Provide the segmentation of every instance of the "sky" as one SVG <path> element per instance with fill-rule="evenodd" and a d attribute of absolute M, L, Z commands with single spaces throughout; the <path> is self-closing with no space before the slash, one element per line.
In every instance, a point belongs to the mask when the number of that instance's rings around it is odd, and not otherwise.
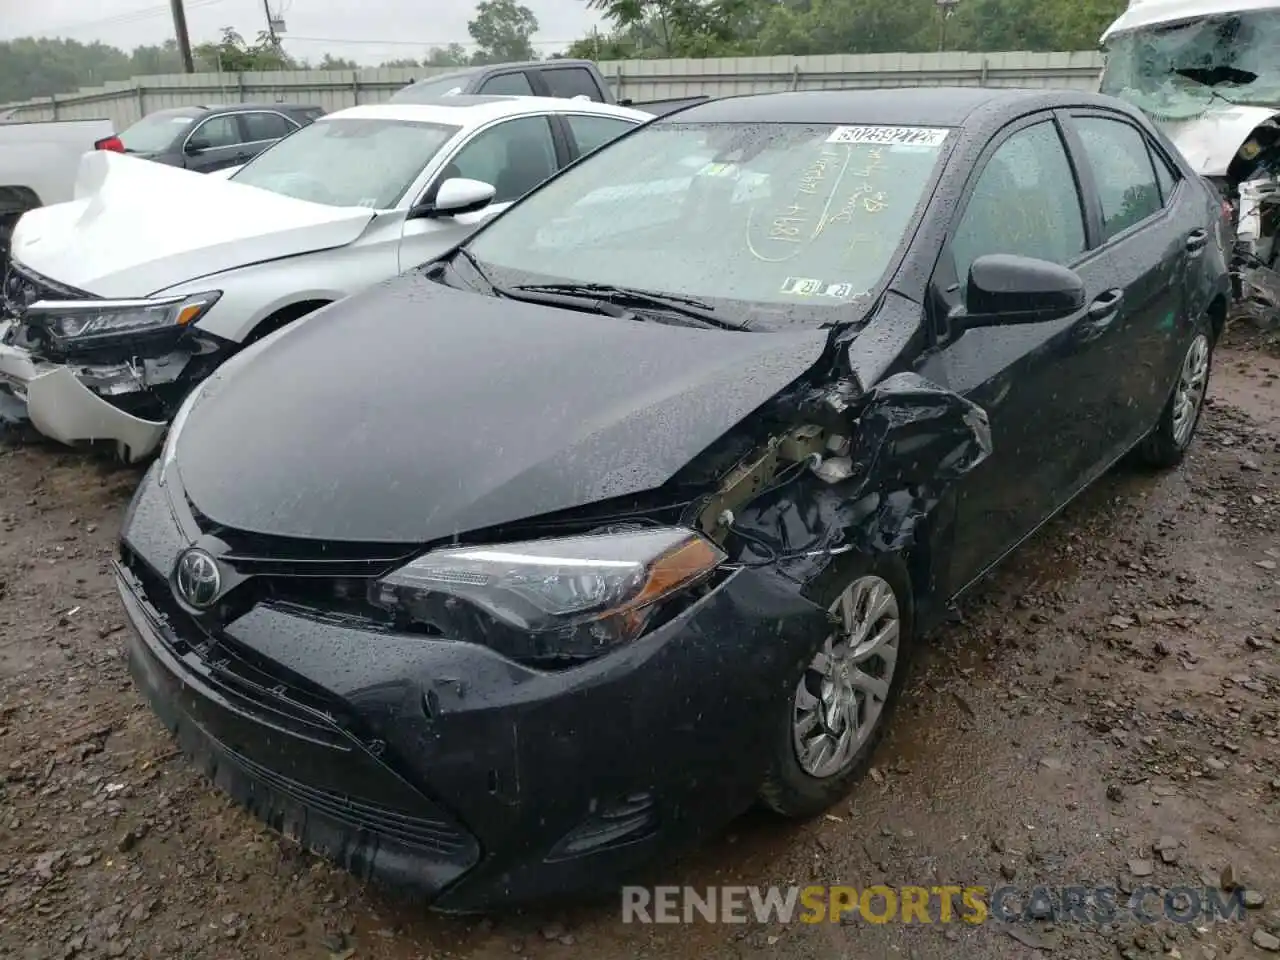
<path fill-rule="evenodd" d="M 285 20 L 284 46 L 293 56 L 317 61 L 325 53 L 373 64 L 389 59 L 421 56 L 427 47 L 457 42 L 471 44 L 466 22 L 474 16 L 474 0 L 269 0 L 272 11 Z M 84 42 L 101 41 L 127 50 L 139 45 L 160 43 L 173 36 L 169 0 L 42 0 L 38 4 L 17 0 L 0 0 L 0 39 L 31 35 L 69 38 Z M 223 26 L 232 26 L 249 39 L 265 26 L 264 0 L 184 0 L 192 45 L 217 38 Z M 569 42 L 585 35 L 598 20 L 583 0 L 521 0 L 536 14 L 541 28 L 534 38 L 535 48 L 543 55 L 561 50 Z"/>

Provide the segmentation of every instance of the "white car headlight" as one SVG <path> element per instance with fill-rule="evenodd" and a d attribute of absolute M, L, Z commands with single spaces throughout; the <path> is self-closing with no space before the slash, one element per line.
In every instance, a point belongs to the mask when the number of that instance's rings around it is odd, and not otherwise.
<path fill-rule="evenodd" d="M 219 291 L 152 299 L 120 300 L 39 300 L 26 309 L 29 322 L 44 328 L 55 342 L 64 345 L 96 345 L 113 340 L 166 329 L 179 331 L 198 321 L 216 302 L 220 295 Z"/>
<path fill-rule="evenodd" d="M 706 538 L 691 530 L 675 527 L 657 527 L 505 544 L 434 549 L 376 582 L 371 589 L 371 602 L 415 622 L 433 626 L 452 638 L 483 643 L 520 660 L 586 659 L 640 636 L 661 602 L 706 580 L 727 556 Z"/>

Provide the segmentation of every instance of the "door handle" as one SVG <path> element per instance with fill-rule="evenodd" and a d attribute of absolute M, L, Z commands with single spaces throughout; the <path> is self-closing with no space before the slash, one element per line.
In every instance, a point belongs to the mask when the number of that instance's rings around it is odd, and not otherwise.
<path fill-rule="evenodd" d="M 1192 254 L 1197 254 L 1201 252 L 1207 244 L 1209 235 L 1207 231 L 1198 227 L 1188 235 L 1186 241 L 1186 250 Z"/>
<path fill-rule="evenodd" d="M 1088 318 L 1093 326 L 1109 324 L 1114 318 L 1123 300 L 1123 291 L 1117 288 L 1108 291 L 1098 296 L 1088 308 Z"/>
<path fill-rule="evenodd" d="M 1085 318 L 1078 323 L 1075 329 L 1077 339 L 1086 342 L 1097 338 L 1109 327 L 1116 317 L 1123 300 L 1123 290 L 1116 288 L 1099 295 L 1088 307 Z"/>

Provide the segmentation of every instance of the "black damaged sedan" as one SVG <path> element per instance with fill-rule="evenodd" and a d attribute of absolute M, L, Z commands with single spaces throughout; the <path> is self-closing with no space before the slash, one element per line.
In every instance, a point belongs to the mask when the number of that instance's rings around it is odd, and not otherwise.
<path fill-rule="evenodd" d="M 148 701 L 215 782 L 265 821 L 361 875 L 426 894 L 440 910 L 466 911 L 615 884 L 655 856 L 702 839 L 757 801 L 786 816 L 811 817 L 847 794 L 886 729 L 917 639 L 961 593 L 1116 461 L 1131 452 L 1160 467 L 1177 464 L 1192 441 L 1229 292 L 1216 198 L 1142 115 L 1109 98 L 1067 92 L 925 89 L 774 94 L 707 102 L 639 128 L 554 177 L 448 255 L 310 316 L 234 357 L 189 398 L 128 510 L 116 572 L 132 627 L 131 668 Z"/>

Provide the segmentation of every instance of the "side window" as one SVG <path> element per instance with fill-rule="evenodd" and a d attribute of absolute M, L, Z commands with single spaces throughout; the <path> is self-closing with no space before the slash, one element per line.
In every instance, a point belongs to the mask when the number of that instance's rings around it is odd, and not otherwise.
<path fill-rule="evenodd" d="M 1018 254 L 1067 265 L 1085 250 L 1085 229 L 1079 194 L 1062 140 L 1053 121 L 1044 121 L 1028 127 L 1010 136 L 990 157 L 978 179 L 950 244 L 957 277 L 965 283 L 972 262 L 980 256 L 997 253 Z"/>
<path fill-rule="evenodd" d="M 247 142 L 254 142 L 278 139 L 290 133 L 296 128 L 294 124 L 281 115 L 267 112 L 254 112 L 241 115 L 245 128 L 245 138 Z"/>
<path fill-rule="evenodd" d="M 594 101 L 601 102 L 603 98 L 598 84 L 592 73 L 581 67 L 569 67 L 543 70 L 541 75 L 549 87 L 551 96 L 570 99 L 577 96 L 586 96 Z"/>
<path fill-rule="evenodd" d="M 1159 153 L 1152 149 L 1151 153 L 1156 169 L 1157 178 L 1163 203 L 1167 204 L 1177 185 L 1179 178 L 1177 171 Z"/>
<path fill-rule="evenodd" d="M 480 87 L 478 93 L 482 95 L 523 96 L 533 96 L 534 92 L 526 74 L 522 72 L 515 72 L 498 75 L 489 79 Z"/>
<path fill-rule="evenodd" d="M 557 168 L 550 124 L 546 117 L 523 117 L 503 122 L 482 132 L 462 147 L 445 169 L 443 178 L 464 177 L 492 184 L 496 188 L 494 203 L 514 201 L 551 176 Z"/>
<path fill-rule="evenodd" d="M 581 155 L 589 153 L 626 132 L 636 125 L 632 122 L 609 117 L 577 115 L 567 115 L 565 118 Z"/>
<path fill-rule="evenodd" d="M 233 146 L 242 142 L 236 115 L 224 115 L 211 118 L 202 123 L 191 135 L 191 140 L 202 143 L 205 148 L 213 148 Z"/>
<path fill-rule="evenodd" d="M 1144 135 L 1136 128 L 1122 121 L 1086 116 L 1073 119 L 1098 188 L 1102 205 L 1104 238 L 1108 239 L 1158 212 L 1162 207 L 1161 194 Z"/>

